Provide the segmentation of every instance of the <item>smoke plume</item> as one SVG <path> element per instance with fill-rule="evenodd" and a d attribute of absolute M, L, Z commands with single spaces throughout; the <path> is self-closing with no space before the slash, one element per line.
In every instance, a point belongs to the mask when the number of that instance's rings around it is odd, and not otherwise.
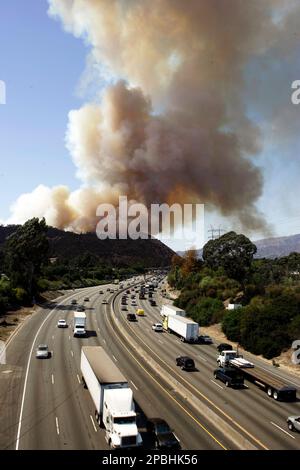
<path fill-rule="evenodd" d="M 183 203 L 200 202 L 226 216 L 237 217 L 245 228 L 255 230 L 264 227 L 264 220 L 255 207 L 263 189 L 263 180 L 260 168 L 250 159 L 261 150 L 261 134 L 255 124 L 249 119 L 244 99 L 246 66 L 253 58 L 268 56 L 275 46 L 278 60 L 296 45 L 286 35 L 287 18 L 298 12 L 298 5 L 292 0 L 284 2 L 277 0 L 190 0 L 186 2 L 178 0 L 49 0 L 49 15 L 61 20 L 65 30 L 82 39 L 90 46 L 89 62 L 99 66 L 99 94 L 95 100 L 79 109 L 70 111 L 66 142 L 83 187 L 72 194 L 64 187 L 48 188 L 40 187 L 28 195 L 20 196 L 13 209 L 15 219 L 24 215 L 23 207 L 31 207 L 32 215 L 45 215 L 49 223 L 61 228 L 71 228 L 76 231 L 94 229 L 96 208 L 100 202 L 116 202 L 119 194 L 148 205 L 152 203 L 175 202 Z"/>

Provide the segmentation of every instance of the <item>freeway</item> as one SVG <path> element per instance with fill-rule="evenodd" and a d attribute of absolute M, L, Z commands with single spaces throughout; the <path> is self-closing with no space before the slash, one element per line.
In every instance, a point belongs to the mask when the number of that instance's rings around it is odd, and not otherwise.
<path fill-rule="evenodd" d="M 286 418 L 291 415 L 300 415 L 300 403 L 281 403 L 271 399 L 255 385 L 248 383 L 244 390 L 236 390 L 225 387 L 222 383 L 215 380 L 213 376 L 213 371 L 216 367 L 216 359 L 217 353 L 215 345 L 193 345 L 182 343 L 177 336 L 166 333 L 155 333 L 150 326 L 155 322 L 161 321 L 158 307 L 151 307 L 148 300 L 141 300 L 137 299 L 138 306 L 145 310 L 145 317 L 139 317 L 137 323 L 129 323 L 126 319 L 126 313 L 121 310 L 120 302 L 116 302 L 115 311 L 117 317 L 137 344 L 145 350 L 149 356 L 154 359 L 198 398 L 204 402 L 213 410 L 255 445 L 262 449 L 300 449 L 300 436 L 288 431 L 286 424 Z M 175 364 L 175 358 L 179 355 L 190 355 L 195 361 L 198 372 L 189 373 L 179 370 Z M 275 372 L 257 359 L 256 364 L 268 369 L 270 373 L 284 377 L 288 382 L 300 386 L 299 381 L 293 377 L 278 371 Z M 133 313 L 137 307 L 128 305 L 128 311 Z M 156 300 L 159 304 L 162 300 L 156 295 Z"/>
<path fill-rule="evenodd" d="M 138 412 L 138 425 L 146 447 L 149 443 L 145 431 L 145 417 L 154 416 L 164 417 L 174 429 L 185 449 L 219 449 L 230 448 L 231 444 L 221 432 L 214 429 L 185 404 L 174 391 L 161 384 L 156 376 L 138 359 L 113 328 L 110 320 L 112 295 L 104 287 L 105 295 L 99 295 L 100 287 L 88 288 L 68 293 L 50 305 L 41 309 L 27 320 L 7 346 L 7 364 L 0 367 L 0 401 L 1 405 L 0 424 L 0 449 L 107 449 L 104 433 L 96 424 L 94 418 L 94 408 L 88 392 L 82 387 L 80 371 L 80 353 L 82 345 L 102 345 L 111 355 L 132 385 Z M 91 300 L 86 303 L 87 325 L 88 334 L 86 338 L 74 338 L 71 329 L 58 329 L 56 325 L 59 318 L 65 318 L 70 326 L 74 310 L 69 302 L 75 297 L 81 304 L 87 295 Z M 36 360 L 35 349 L 40 343 L 47 343 L 52 353 L 51 358 L 46 360 Z M 109 305 L 102 304 L 102 298 L 108 299 Z"/>

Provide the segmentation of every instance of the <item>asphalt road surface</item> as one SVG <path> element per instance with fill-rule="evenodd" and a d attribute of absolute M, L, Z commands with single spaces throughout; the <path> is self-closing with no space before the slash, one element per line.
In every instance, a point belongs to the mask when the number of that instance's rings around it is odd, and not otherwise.
<path fill-rule="evenodd" d="M 46 307 L 41 309 L 26 321 L 7 346 L 7 364 L 0 367 L 0 449 L 108 449 L 104 430 L 98 427 L 94 418 L 94 407 L 88 391 L 82 387 L 80 369 L 80 352 L 83 345 L 100 345 L 104 347 L 127 378 L 134 393 L 138 414 L 138 425 L 146 448 L 151 445 L 145 430 L 146 417 L 164 417 L 180 440 L 183 449 L 231 449 L 235 448 L 227 436 L 208 422 L 191 407 L 140 358 L 113 325 L 111 304 L 115 296 L 107 291 L 108 285 L 70 292 Z M 216 367 L 216 345 L 191 345 L 183 343 L 175 336 L 167 333 L 155 333 L 150 326 L 160 320 L 159 307 L 151 307 L 148 300 L 139 300 L 137 295 L 137 304 L 145 310 L 146 316 L 135 323 L 129 323 L 126 319 L 126 312 L 121 311 L 119 295 L 114 301 L 114 313 L 136 343 L 172 375 L 197 398 L 202 401 L 259 449 L 300 449 L 300 436 L 287 430 L 286 417 L 300 413 L 300 403 L 282 403 L 272 400 L 262 391 L 253 384 L 242 390 L 233 390 L 214 380 L 213 371 Z M 70 305 L 73 298 L 86 306 L 88 334 L 86 338 L 74 338 L 71 327 L 74 307 Z M 187 354 L 194 358 L 198 371 L 190 373 L 182 371 L 175 366 L 175 356 Z M 52 352 L 51 358 L 39 361 L 35 356 L 36 346 L 46 342 Z M 70 328 L 58 329 L 56 324 L 61 317 L 67 320 Z M 299 380 L 270 369 L 271 373 L 283 375 L 300 388 Z M 129 305 L 127 310 L 134 312 L 137 307 Z M 161 302 L 159 295 L 155 294 L 157 304 Z M 109 305 L 102 304 L 103 299 L 108 299 Z M 90 302 L 83 302 L 87 295 Z M 104 294 L 98 294 L 102 288 Z"/>

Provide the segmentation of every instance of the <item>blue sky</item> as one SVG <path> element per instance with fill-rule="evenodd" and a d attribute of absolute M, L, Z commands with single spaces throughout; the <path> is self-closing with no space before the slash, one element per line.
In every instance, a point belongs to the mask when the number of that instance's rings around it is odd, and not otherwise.
<path fill-rule="evenodd" d="M 0 106 L 0 184 L 1 192 L 0 219 L 5 220 L 9 214 L 9 207 L 21 193 L 30 191 L 41 183 L 49 185 L 66 184 L 72 189 L 79 185 L 75 177 L 74 166 L 64 145 L 64 138 L 69 110 L 80 105 L 81 101 L 76 94 L 77 83 L 85 66 L 86 49 L 82 42 L 65 33 L 59 23 L 52 20 L 47 16 L 47 0 L 10 0 L 0 2 L 0 79 L 5 81 L 7 89 L 7 104 Z"/>
<path fill-rule="evenodd" d="M 9 0 L 0 2 L 0 79 L 5 81 L 7 89 L 7 102 L 5 106 L 0 105 L 0 220 L 6 220 L 10 213 L 9 208 L 21 193 L 30 192 L 41 183 L 50 186 L 65 184 L 72 190 L 77 189 L 81 184 L 76 178 L 76 171 L 64 143 L 69 111 L 80 107 L 85 100 L 76 93 L 80 79 L 86 66 L 87 48 L 82 41 L 63 31 L 61 24 L 47 16 L 48 4 L 46 0 Z M 295 130 L 298 125 L 300 106 L 290 111 L 295 120 L 291 120 L 291 135 L 276 136 L 276 128 L 263 143 L 263 152 L 256 160 L 257 164 L 262 167 L 265 179 L 264 193 L 257 205 L 265 214 L 275 229 L 274 234 L 282 235 L 300 233 L 300 212 L 298 205 L 300 194 L 299 179 L 300 175 L 299 162 L 300 141 Z M 269 111 L 280 116 L 280 109 L 272 109 L 272 95 L 282 93 L 285 105 L 290 96 L 290 82 L 280 82 L 280 72 L 274 64 L 274 80 L 270 83 L 264 73 L 265 63 L 251 63 L 247 72 L 249 76 L 248 86 L 250 89 L 260 70 L 261 75 L 255 103 L 265 100 L 270 102 Z M 238 228 L 216 214 L 206 216 L 206 225 L 223 226 L 226 230 Z M 290 81 L 300 78 L 300 57 L 288 57 L 285 66 L 290 67 L 294 60 L 295 66 L 291 68 Z M 249 112 L 263 130 L 271 116 L 263 115 L 262 110 L 250 107 Z M 254 238 L 261 238 L 263 234 L 257 233 Z"/>

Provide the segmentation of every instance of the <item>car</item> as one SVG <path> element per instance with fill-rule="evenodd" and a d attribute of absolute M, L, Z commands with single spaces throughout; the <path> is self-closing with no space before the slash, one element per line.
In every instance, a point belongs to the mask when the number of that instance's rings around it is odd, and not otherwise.
<path fill-rule="evenodd" d="M 85 302 L 89 302 L 90 298 L 89 300 L 89 297 L 85 297 L 84 300 Z"/>
<path fill-rule="evenodd" d="M 85 307 L 83 305 L 79 305 L 76 309 L 77 312 L 84 312 L 85 311 Z"/>
<path fill-rule="evenodd" d="M 214 371 L 214 378 L 220 380 L 228 387 L 236 388 L 245 386 L 244 385 L 244 378 L 242 374 L 237 370 L 233 368 L 227 367 L 220 367 Z"/>
<path fill-rule="evenodd" d="M 132 306 L 137 306 L 137 304 L 136 300 L 132 300 L 131 303 Z"/>
<path fill-rule="evenodd" d="M 289 416 L 287 420 L 288 427 L 290 431 L 296 431 L 300 432 L 300 416 Z"/>
<path fill-rule="evenodd" d="M 185 371 L 191 370 L 195 370 L 195 364 L 193 359 L 187 356 L 180 356 L 176 358 L 176 365 L 181 367 L 182 370 L 187 370 Z"/>
<path fill-rule="evenodd" d="M 152 325 L 152 329 L 156 332 L 163 332 L 163 325 L 160 323 L 155 323 Z"/>
<path fill-rule="evenodd" d="M 133 313 L 128 313 L 127 316 L 127 320 L 132 322 L 136 321 L 136 315 Z"/>
<path fill-rule="evenodd" d="M 233 349 L 231 345 L 226 343 L 222 343 L 218 345 L 217 349 L 220 353 L 226 350 L 228 350 L 228 351 Z"/>
<path fill-rule="evenodd" d="M 36 358 L 42 359 L 44 358 L 48 358 L 50 355 L 49 349 L 47 345 L 43 344 L 42 344 L 40 345 L 39 345 L 36 351 Z"/>
<path fill-rule="evenodd" d="M 201 344 L 212 344 L 213 342 L 211 337 L 207 335 L 200 335 L 198 338 L 198 342 Z"/>
<path fill-rule="evenodd" d="M 152 299 L 150 299 L 150 305 L 152 306 L 156 306 L 156 301 Z"/>
<path fill-rule="evenodd" d="M 150 434 L 151 440 L 155 448 L 160 449 L 166 448 L 171 449 L 179 449 L 181 448 L 179 440 L 170 427 L 166 421 L 160 418 L 152 418 L 147 421 L 147 432 Z"/>
<path fill-rule="evenodd" d="M 131 294 L 131 299 L 135 299 L 135 294 Z"/>
<path fill-rule="evenodd" d="M 104 305 L 108 304 L 108 301 L 105 299 L 103 299 L 102 302 L 102 304 L 106 304 Z"/>
<path fill-rule="evenodd" d="M 57 323 L 57 327 L 60 328 L 67 328 L 68 326 L 67 322 L 65 322 L 67 321 L 63 319 L 59 319 Z"/>
<path fill-rule="evenodd" d="M 76 299 L 72 299 L 71 304 L 72 305 L 76 305 L 77 304 L 77 300 Z"/>
<path fill-rule="evenodd" d="M 145 314 L 143 309 L 137 309 L 136 311 L 136 315 L 140 316 L 144 316 Z"/>
<path fill-rule="evenodd" d="M 102 289 L 101 291 L 100 289 L 99 294 L 103 294 L 104 293 Z"/>
<path fill-rule="evenodd" d="M 121 311 L 127 311 L 127 306 L 126 305 L 122 305 L 121 307 Z"/>
<path fill-rule="evenodd" d="M 130 290 L 126 290 L 126 294 L 130 294 Z"/>

